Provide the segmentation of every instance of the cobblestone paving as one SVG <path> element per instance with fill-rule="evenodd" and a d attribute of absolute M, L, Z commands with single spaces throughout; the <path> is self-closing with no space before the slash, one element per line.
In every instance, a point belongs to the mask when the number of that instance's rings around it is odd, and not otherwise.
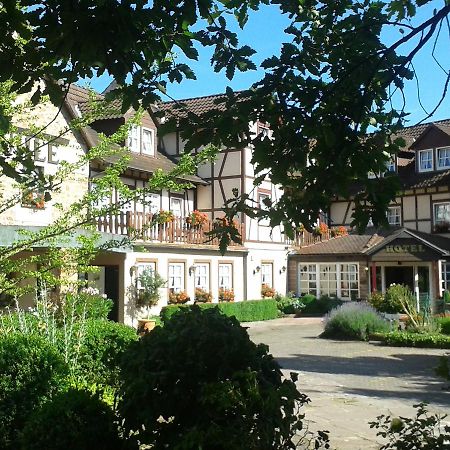
<path fill-rule="evenodd" d="M 420 349 L 382 346 L 363 342 L 348 342 L 319 339 L 318 336 L 322 330 L 321 319 L 287 319 L 247 324 L 249 333 L 254 342 L 262 342 L 268 345 L 272 353 L 287 372 L 296 371 L 300 374 L 298 388 L 312 399 L 305 410 L 310 429 L 329 429 L 333 448 L 345 450 L 372 449 L 380 448 L 381 439 L 376 437 L 375 431 L 369 428 L 368 422 L 383 414 L 410 416 L 413 412 L 412 405 L 422 401 L 429 403 L 429 409 L 434 412 L 450 412 L 450 392 L 442 389 L 447 384 L 435 376 L 434 369 L 437 365 L 439 356 L 445 354 L 445 350 Z"/>

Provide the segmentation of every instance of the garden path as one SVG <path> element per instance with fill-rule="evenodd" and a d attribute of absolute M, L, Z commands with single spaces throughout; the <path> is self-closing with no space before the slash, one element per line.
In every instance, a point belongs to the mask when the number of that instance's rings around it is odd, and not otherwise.
<path fill-rule="evenodd" d="M 315 430 L 325 429 L 330 431 L 332 448 L 343 450 L 374 449 L 379 448 L 382 440 L 376 437 L 376 432 L 369 428 L 368 422 L 375 419 L 379 414 L 390 414 L 396 416 L 412 416 L 414 412 L 412 405 L 419 402 L 429 402 L 429 410 L 433 412 L 450 413 L 450 392 L 443 389 L 447 383 L 435 376 L 434 369 L 437 365 L 439 356 L 445 354 L 445 350 L 390 347 L 363 342 L 324 340 L 317 337 L 322 330 L 321 320 L 313 318 L 286 318 L 269 321 L 245 324 L 253 341 L 269 345 L 270 351 L 286 372 L 295 371 L 299 373 L 298 388 L 312 399 L 305 410 L 310 429 Z"/>

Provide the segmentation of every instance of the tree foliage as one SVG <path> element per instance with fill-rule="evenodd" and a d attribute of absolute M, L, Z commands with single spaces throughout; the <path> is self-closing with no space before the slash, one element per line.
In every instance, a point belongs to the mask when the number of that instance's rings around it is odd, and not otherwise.
<path fill-rule="evenodd" d="M 330 2 L 314 0 L 217 0 L 133 2 L 115 0 L 110 2 L 84 0 L 76 4 L 51 1 L 41 2 L 3 2 L 0 11 L 0 28 L 3 34 L 0 56 L 0 81 L 12 82 L 12 90 L 20 92 L 35 89 L 34 102 L 47 92 L 54 100 L 65 94 L 54 82 L 36 89 L 36 83 L 40 79 L 62 80 L 64 86 L 81 78 L 108 73 L 116 79 L 119 87 L 107 96 L 122 95 L 124 111 L 130 105 L 147 107 L 158 99 L 158 93 L 166 94 L 166 80 L 179 82 L 195 76 L 190 66 L 175 56 L 177 52 L 188 60 L 198 60 L 197 46 L 212 47 L 211 66 L 215 72 L 224 70 L 229 79 L 237 72 L 255 69 L 252 48 L 239 45 L 237 34 L 230 31 L 230 17 L 244 28 L 250 11 L 269 4 L 278 8 L 290 21 L 280 54 L 269 57 L 260 65 L 266 74 L 246 92 L 237 94 L 230 89 L 221 101 L 225 103 L 225 111 L 212 111 L 198 116 L 180 105 L 187 113 L 184 118 L 165 123 L 165 130 L 180 126 L 191 150 L 207 143 L 232 147 L 250 144 L 254 146 L 253 158 L 259 183 L 268 173 L 273 182 L 285 187 L 280 200 L 262 211 L 242 192 L 228 204 L 230 216 L 241 210 L 254 217 L 270 217 L 271 225 L 283 224 L 291 236 L 295 225 L 302 223 L 308 227 L 336 196 L 355 198 L 353 225 L 363 229 L 371 217 L 375 225 L 386 223 L 385 209 L 401 185 L 395 176 L 377 176 L 375 180 L 369 178 L 368 173 L 382 174 L 389 159 L 398 152 L 403 142 L 394 135 L 404 124 L 405 109 L 392 106 L 393 95 L 403 91 L 405 81 L 414 78 L 414 58 L 448 29 L 450 5 L 444 1 L 427 17 L 419 23 L 415 20 L 421 10 L 431 5 L 431 0 L 394 0 L 383 2 L 371 0 L 341 0 Z M 251 134 L 248 120 L 268 122 L 272 131 L 272 138 Z M 389 28 L 397 29 L 400 37 L 389 44 L 381 36 Z M 4 145 L 0 166 L 14 174 Z M 231 229 L 223 232 L 225 242 L 240 239 Z M 444 98 L 450 79 L 449 72 L 437 61 L 447 78 L 443 88 Z M 0 124 L 9 123 L 8 110 L 2 107 Z"/>

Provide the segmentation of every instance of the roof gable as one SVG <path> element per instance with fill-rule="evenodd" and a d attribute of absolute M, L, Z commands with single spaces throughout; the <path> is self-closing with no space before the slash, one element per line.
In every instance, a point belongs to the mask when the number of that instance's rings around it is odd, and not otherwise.
<path fill-rule="evenodd" d="M 438 124 L 432 123 L 426 128 L 412 144 L 410 148 L 414 150 L 419 150 L 439 147 L 446 146 L 450 145 L 450 126 L 443 124 Z"/>

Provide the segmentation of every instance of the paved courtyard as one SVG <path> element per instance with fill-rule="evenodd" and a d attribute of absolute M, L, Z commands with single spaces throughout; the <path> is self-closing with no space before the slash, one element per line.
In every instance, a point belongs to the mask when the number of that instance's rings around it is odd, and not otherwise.
<path fill-rule="evenodd" d="M 434 369 L 437 365 L 439 356 L 445 354 L 445 350 L 438 350 L 390 347 L 360 342 L 348 342 L 319 339 L 318 336 L 322 330 L 321 319 L 292 319 L 291 318 L 247 324 L 250 335 L 254 342 L 263 342 L 269 346 L 271 351 L 286 372 L 295 371 L 300 374 L 298 384 L 299 390 L 307 394 L 312 400 L 305 410 L 310 429 L 316 430 L 325 429 L 330 431 L 332 448 L 347 450 L 368 449 L 377 449 L 380 445 L 375 431 L 369 428 L 368 422 L 383 414 L 410 416 L 413 412 L 412 405 L 422 401 L 429 403 L 429 409 L 434 412 L 450 412 L 450 392 L 442 389 L 447 384 L 435 376 Z"/>

